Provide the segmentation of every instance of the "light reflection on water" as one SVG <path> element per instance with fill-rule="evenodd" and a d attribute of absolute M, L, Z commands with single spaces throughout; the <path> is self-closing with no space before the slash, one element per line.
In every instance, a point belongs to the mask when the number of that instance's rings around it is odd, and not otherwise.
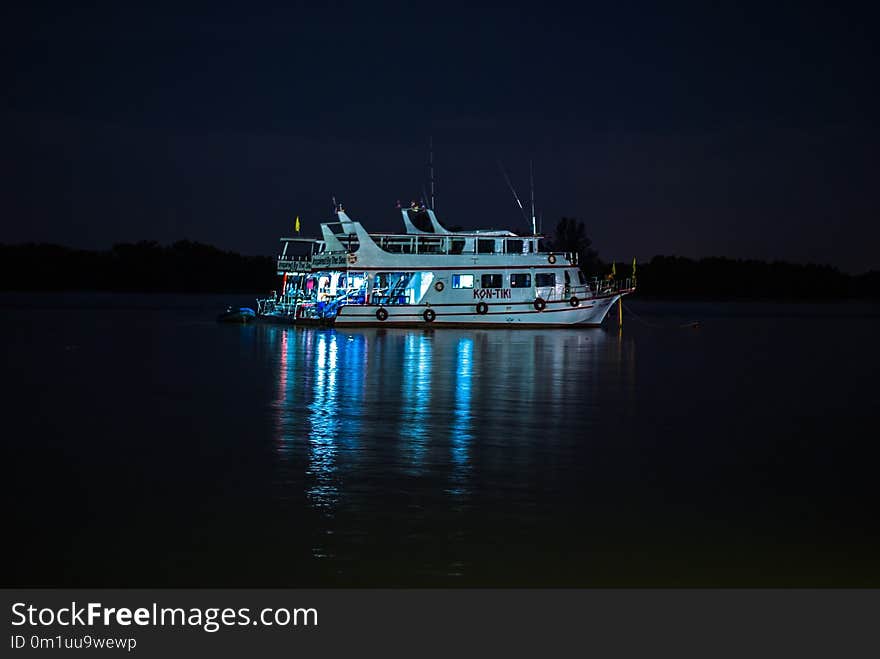
<path fill-rule="evenodd" d="M 652 324 L 594 330 L 349 331 L 218 325 L 204 308 L 134 309 L 120 295 L 110 308 L 68 306 L 59 325 L 57 309 L 7 308 L 2 331 L 8 373 L 6 445 L 14 504 L 8 514 L 14 560 L 8 561 L 7 581 L 14 585 L 189 586 L 876 586 L 880 531 L 868 503 L 876 499 L 876 374 L 880 369 L 876 340 L 880 315 L 846 307 L 695 305 L 654 318 Z M 704 321 L 698 330 L 681 326 L 694 317 Z"/>
<path fill-rule="evenodd" d="M 426 456 L 428 437 L 432 429 L 428 419 L 433 391 L 431 380 L 433 335 L 410 333 L 405 336 L 402 361 L 403 379 L 402 388 L 399 395 L 392 391 L 387 392 L 398 402 L 400 418 L 400 436 L 401 453 L 407 472 L 411 475 L 418 476 L 422 474 L 422 469 Z"/>
<path fill-rule="evenodd" d="M 276 451 L 280 462 L 279 498 L 292 498 L 302 491 L 314 508 L 331 517 L 344 498 L 361 493 L 366 477 L 424 479 L 436 484 L 449 505 L 463 505 L 470 494 L 478 443 L 481 459 L 491 468 L 544 451 L 544 444 L 570 440 L 571 432 L 561 428 L 580 415 L 586 425 L 593 398 L 589 392 L 598 388 L 596 360 L 621 362 L 629 361 L 629 376 L 633 375 L 633 350 L 624 347 L 622 338 L 600 331 L 492 331 L 446 332 L 382 330 L 343 331 L 263 327 L 270 350 L 278 354 L 277 394 L 273 403 Z M 528 474 L 518 474 L 514 480 L 528 480 Z"/>
<path fill-rule="evenodd" d="M 308 408 L 308 415 L 310 430 L 308 437 L 310 468 L 306 475 L 312 477 L 314 483 L 307 491 L 307 496 L 317 508 L 331 510 L 338 499 L 336 455 L 340 426 L 340 419 L 336 412 L 336 406 L 344 404 L 337 390 L 338 364 L 337 334 L 319 333 L 315 349 L 314 383 L 313 387 L 314 397 Z"/>
<path fill-rule="evenodd" d="M 130 295 L 65 304 L 61 324 L 54 295 L 51 304 L 5 308 L 6 322 L 0 326 L 7 370 L 5 446 L 10 466 L 9 536 L 24 540 L 11 544 L 6 581 L 17 586 L 456 586 L 877 586 L 880 531 L 869 503 L 877 498 L 875 426 L 880 313 L 846 305 L 689 305 L 677 311 L 659 303 L 653 325 L 593 330 L 347 331 L 216 324 L 212 308 L 163 306 L 152 296 L 133 309 Z M 699 329 L 681 328 L 695 318 L 703 321 Z"/>
<path fill-rule="evenodd" d="M 443 518 L 443 539 L 431 552 L 451 552 L 446 560 L 424 568 L 430 574 L 456 579 L 469 575 L 469 565 L 454 553 L 476 540 L 467 520 L 487 509 L 513 507 L 524 522 L 534 523 L 541 491 L 550 492 L 561 486 L 558 474 L 565 473 L 571 488 L 582 449 L 581 435 L 589 436 L 604 390 L 619 396 L 619 377 L 634 377 L 634 351 L 625 338 L 599 330 L 496 331 L 352 330 L 343 331 L 265 326 L 260 329 L 278 372 L 272 410 L 278 473 L 273 488 L 277 500 L 293 507 L 301 500 L 318 516 L 308 531 L 311 558 L 327 562 L 339 574 L 356 573 L 360 554 L 378 528 L 392 527 L 390 542 L 410 547 L 439 532 L 432 526 Z M 601 388 L 599 370 L 606 374 Z"/>
<path fill-rule="evenodd" d="M 473 360 L 473 339 L 469 337 L 460 337 L 457 342 L 456 350 L 455 393 L 455 402 L 450 432 L 452 469 L 451 483 L 448 492 L 454 496 L 463 497 L 467 496 L 467 480 L 471 470 L 468 453 L 470 444 L 473 439 L 471 428 L 472 415 L 471 408 L 471 395 Z"/>

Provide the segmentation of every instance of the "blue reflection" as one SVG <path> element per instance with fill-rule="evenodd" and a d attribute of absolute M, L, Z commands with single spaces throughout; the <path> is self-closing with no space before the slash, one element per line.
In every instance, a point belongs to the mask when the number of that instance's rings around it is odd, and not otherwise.
<path fill-rule="evenodd" d="M 340 352 L 339 370 L 341 377 L 336 403 L 336 412 L 340 418 L 340 433 L 337 439 L 342 447 L 356 457 L 360 455 L 357 451 L 360 443 L 365 401 L 366 374 L 369 355 L 368 344 L 363 334 L 336 335 Z"/>
<path fill-rule="evenodd" d="M 480 450 L 481 465 L 499 469 L 537 458 L 561 446 L 570 451 L 604 417 L 603 402 L 611 393 L 618 400 L 624 380 L 633 378 L 634 355 L 602 332 L 496 332 L 340 331 L 288 328 L 267 330 L 277 366 L 277 397 L 274 403 L 279 498 L 295 500 L 305 496 L 312 508 L 321 512 L 331 531 L 338 510 L 360 505 L 364 492 L 401 485 L 393 480 L 402 475 L 419 478 L 412 488 L 427 488 L 445 497 L 445 504 L 469 505 L 480 489 L 475 460 L 478 441 L 493 438 Z M 490 433 L 506 428 L 502 451 Z"/>
<path fill-rule="evenodd" d="M 469 337 L 462 337 L 457 341 L 456 360 L 456 376 L 454 387 L 455 392 L 453 422 L 451 430 L 452 486 L 449 490 L 450 494 L 459 496 L 467 494 L 465 487 L 466 482 L 471 470 L 469 458 L 469 448 L 473 439 L 472 430 L 472 413 L 471 398 L 473 363 L 473 339 Z"/>
<path fill-rule="evenodd" d="M 402 394 L 399 401 L 401 409 L 401 437 L 410 473 L 420 475 L 426 454 L 426 446 L 430 424 L 429 413 L 432 393 L 431 380 L 433 343 L 431 335 L 410 333 L 405 338 L 404 349 Z"/>

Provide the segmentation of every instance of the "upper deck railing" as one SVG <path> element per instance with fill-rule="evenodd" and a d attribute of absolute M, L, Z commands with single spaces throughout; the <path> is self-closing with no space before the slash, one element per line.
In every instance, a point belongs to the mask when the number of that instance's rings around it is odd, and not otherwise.
<path fill-rule="evenodd" d="M 369 233 L 370 240 L 381 250 L 389 254 L 503 254 L 512 256 L 542 254 L 548 255 L 552 252 L 538 250 L 543 236 L 520 236 L 494 235 L 490 233 L 461 233 L 437 235 L 386 233 Z M 358 236 L 354 233 L 347 234 L 335 234 L 335 240 L 344 247 L 346 252 L 355 252 L 359 246 Z M 576 256 L 562 252 L 555 252 L 556 255 L 576 259 Z M 325 250 L 324 254 L 333 253 Z"/>

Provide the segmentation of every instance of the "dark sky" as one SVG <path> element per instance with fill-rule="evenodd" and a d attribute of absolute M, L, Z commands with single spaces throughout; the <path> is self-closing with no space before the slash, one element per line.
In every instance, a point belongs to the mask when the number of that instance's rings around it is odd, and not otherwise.
<path fill-rule="evenodd" d="M 549 230 L 563 214 L 584 220 L 602 258 L 621 260 L 663 253 L 698 257 L 711 255 L 831 263 L 851 272 L 880 267 L 878 217 L 878 60 L 873 16 L 839 3 L 615 3 L 534 3 L 493 5 L 332 3 L 319 9 L 296 5 L 151 3 L 141 10 L 128 3 L 92 4 L 88 9 L 28 2 L 2 10 L 3 77 L 0 242 L 49 241 L 84 247 L 107 247 L 117 241 L 194 239 L 245 253 L 272 254 L 299 214 L 306 234 L 328 216 L 332 194 L 372 230 L 397 229 L 396 201 L 417 198 L 426 184 L 427 139 L 434 137 L 438 215 L 452 225 L 520 228 L 524 225 L 497 165 L 502 160 L 522 198 L 528 197 L 528 162 L 534 160 L 537 203 Z"/>

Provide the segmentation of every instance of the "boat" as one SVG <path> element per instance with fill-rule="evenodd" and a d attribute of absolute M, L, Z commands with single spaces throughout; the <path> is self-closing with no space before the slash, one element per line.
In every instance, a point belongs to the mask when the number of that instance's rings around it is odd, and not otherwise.
<path fill-rule="evenodd" d="M 224 312 L 218 315 L 217 320 L 219 322 L 236 323 L 247 323 L 253 321 L 256 317 L 256 313 L 252 308 L 246 307 L 235 307 L 229 306 Z"/>
<path fill-rule="evenodd" d="M 277 273 L 282 279 L 280 292 L 258 301 L 257 317 L 265 321 L 309 325 L 400 327 L 547 327 L 599 326 L 616 303 L 635 290 L 635 279 L 588 278 L 578 266 L 576 253 L 544 250 L 542 234 L 521 235 L 507 230 L 452 231 L 439 222 L 432 208 L 400 208 L 404 231 L 400 233 L 371 233 L 337 206 L 335 221 L 320 223 L 321 238 L 281 237 L 283 248 L 277 260 Z"/>

